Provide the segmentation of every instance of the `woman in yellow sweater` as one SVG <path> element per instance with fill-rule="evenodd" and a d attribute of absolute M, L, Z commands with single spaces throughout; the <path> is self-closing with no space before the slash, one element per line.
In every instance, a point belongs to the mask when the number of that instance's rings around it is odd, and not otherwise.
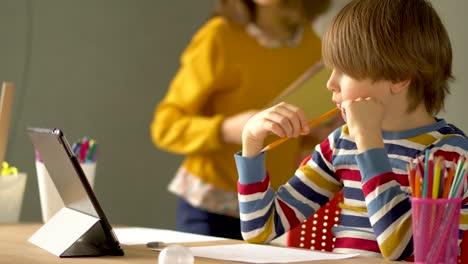
<path fill-rule="evenodd" d="M 185 232 L 241 239 L 237 193 L 237 173 L 233 156 L 241 147 L 241 136 L 243 125 L 257 110 L 265 107 L 299 76 L 320 59 L 321 42 L 310 26 L 312 18 L 328 6 L 328 1 L 288 0 L 226 0 L 218 2 L 217 15 L 211 19 L 196 33 L 191 42 L 182 55 L 180 68 L 173 80 L 165 97 L 157 107 L 151 127 L 152 139 L 158 148 L 187 156 L 168 188 L 179 197 L 176 220 L 176 229 Z M 299 138 L 287 142 L 270 153 L 267 166 L 275 174 L 269 175 L 274 189 L 288 180 L 280 175 L 290 175 L 296 167 L 296 159 L 301 147 Z"/>

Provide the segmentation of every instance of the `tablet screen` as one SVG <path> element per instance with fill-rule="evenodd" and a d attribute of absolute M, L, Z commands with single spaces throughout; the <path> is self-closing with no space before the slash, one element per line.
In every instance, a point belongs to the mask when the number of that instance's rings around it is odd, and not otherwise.
<path fill-rule="evenodd" d="M 70 146 L 63 133 L 60 129 L 28 128 L 27 130 L 30 137 L 35 148 L 38 152 L 65 206 L 66 207 L 94 217 L 99 218 L 105 234 L 108 240 L 118 247 L 117 249 L 121 251 L 118 240 L 112 230 L 112 228 L 105 215 L 92 188 L 87 179 L 78 161 L 71 150 Z"/>

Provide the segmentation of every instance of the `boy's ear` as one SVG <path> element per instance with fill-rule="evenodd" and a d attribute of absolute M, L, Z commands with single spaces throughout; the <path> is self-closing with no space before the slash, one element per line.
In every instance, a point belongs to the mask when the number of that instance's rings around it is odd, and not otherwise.
<path fill-rule="evenodd" d="M 392 93 L 395 94 L 397 94 L 402 92 L 406 90 L 409 86 L 411 82 L 411 79 L 406 79 L 408 80 L 399 81 L 401 82 L 392 83 L 391 88 L 390 88 Z"/>

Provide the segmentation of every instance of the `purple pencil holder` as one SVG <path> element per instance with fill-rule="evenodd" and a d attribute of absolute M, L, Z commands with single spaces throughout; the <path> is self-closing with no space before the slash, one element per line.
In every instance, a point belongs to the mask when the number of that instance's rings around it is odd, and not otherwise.
<path fill-rule="evenodd" d="M 462 198 L 449 199 L 413 198 L 411 198 L 412 207 L 413 233 L 414 257 L 414 263 L 436 263 L 453 264 L 457 263 L 458 243 L 458 233 L 460 217 L 461 204 Z"/>

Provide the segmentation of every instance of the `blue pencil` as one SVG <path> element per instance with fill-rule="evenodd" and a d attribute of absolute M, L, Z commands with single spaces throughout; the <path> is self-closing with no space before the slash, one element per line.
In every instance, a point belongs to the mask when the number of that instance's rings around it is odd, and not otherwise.
<path fill-rule="evenodd" d="M 429 171 L 429 150 L 426 150 L 425 155 L 424 172 L 423 185 L 423 189 L 422 198 L 428 198 L 428 187 L 429 175 L 428 177 Z"/>

